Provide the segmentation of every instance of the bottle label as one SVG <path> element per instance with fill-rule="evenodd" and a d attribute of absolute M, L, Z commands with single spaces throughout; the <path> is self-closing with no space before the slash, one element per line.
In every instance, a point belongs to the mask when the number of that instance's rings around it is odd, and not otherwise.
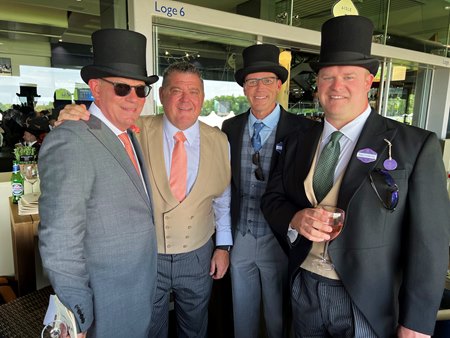
<path fill-rule="evenodd" d="M 22 196 L 24 191 L 23 184 L 21 183 L 12 183 L 12 195 L 18 197 Z"/>

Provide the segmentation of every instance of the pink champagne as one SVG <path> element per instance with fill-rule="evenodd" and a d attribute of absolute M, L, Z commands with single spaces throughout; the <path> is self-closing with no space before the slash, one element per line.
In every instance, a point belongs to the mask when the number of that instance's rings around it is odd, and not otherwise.
<path fill-rule="evenodd" d="M 330 240 L 332 240 L 336 238 L 339 234 L 341 231 L 343 227 L 343 221 L 340 221 L 334 220 L 334 224 L 332 226 L 333 229 L 331 233 L 329 233 L 330 237 Z"/>

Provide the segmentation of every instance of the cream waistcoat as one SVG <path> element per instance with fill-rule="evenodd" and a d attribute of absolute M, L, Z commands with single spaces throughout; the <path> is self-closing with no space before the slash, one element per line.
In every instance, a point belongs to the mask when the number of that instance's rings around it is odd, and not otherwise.
<path fill-rule="evenodd" d="M 152 199 L 158 246 L 158 253 L 173 254 L 189 252 L 203 246 L 211 237 L 215 230 L 215 223 L 213 205 L 213 199 L 221 195 L 230 182 L 231 176 L 228 141 L 226 136 L 219 129 L 208 126 L 200 122 L 200 158 L 197 178 L 188 196 L 180 204 L 171 193 L 165 166 L 163 148 L 163 123 L 162 115 L 141 117 L 138 122 L 141 132 L 138 136 L 149 172 Z"/>

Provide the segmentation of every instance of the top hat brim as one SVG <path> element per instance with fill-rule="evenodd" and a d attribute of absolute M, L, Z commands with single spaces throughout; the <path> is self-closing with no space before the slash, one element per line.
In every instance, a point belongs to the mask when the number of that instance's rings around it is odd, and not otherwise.
<path fill-rule="evenodd" d="M 41 95 L 35 94 L 27 94 L 17 93 L 15 94 L 19 97 L 41 97 Z"/>
<path fill-rule="evenodd" d="M 371 74 L 375 76 L 377 74 L 379 66 L 379 61 L 375 59 L 364 59 L 360 60 L 343 60 L 339 61 L 317 62 L 312 62 L 309 64 L 312 69 L 316 74 L 321 69 L 325 67 L 336 66 L 359 66 L 364 68 L 368 70 Z"/>
<path fill-rule="evenodd" d="M 158 81 L 159 77 L 156 75 L 148 76 L 150 77 L 136 74 L 138 73 L 128 72 L 122 69 L 118 70 L 113 68 L 100 66 L 96 65 L 89 65 L 82 68 L 80 74 L 84 82 L 88 83 L 90 79 L 95 79 L 109 77 L 119 77 L 126 78 L 143 81 L 148 85 L 150 85 Z"/>
<path fill-rule="evenodd" d="M 271 63 L 262 63 L 256 64 L 251 66 L 239 69 L 235 74 L 235 79 L 238 84 L 242 87 L 246 76 L 252 73 L 263 72 L 270 72 L 276 74 L 279 79 L 284 83 L 287 79 L 288 75 L 288 71 L 285 67 Z"/>

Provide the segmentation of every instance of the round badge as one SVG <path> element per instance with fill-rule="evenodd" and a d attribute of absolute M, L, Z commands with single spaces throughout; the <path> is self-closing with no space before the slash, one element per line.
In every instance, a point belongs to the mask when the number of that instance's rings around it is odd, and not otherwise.
<path fill-rule="evenodd" d="M 384 169 L 385 168 L 387 170 L 395 170 L 397 168 L 397 164 L 396 160 L 392 159 L 388 159 L 383 162 Z"/>

